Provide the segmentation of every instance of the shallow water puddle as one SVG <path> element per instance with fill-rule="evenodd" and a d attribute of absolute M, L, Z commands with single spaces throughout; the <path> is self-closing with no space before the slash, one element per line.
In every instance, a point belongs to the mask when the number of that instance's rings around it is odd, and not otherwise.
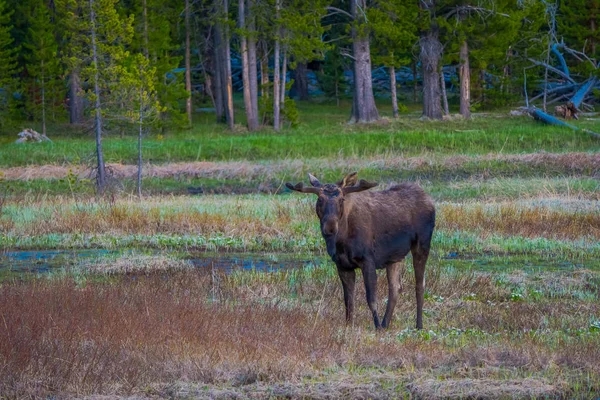
<path fill-rule="evenodd" d="M 27 274 L 43 274 L 101 262 L 106 263 L 123 258 L 128 258 L 134 262 L 143 262 L 154 256 L 158 257 L 165 256 L 164 252 L 154 252 L 140 260 L 140 254 L 132 251 L 123 251 L 95 249 L 88 250 L 46 250 L 10 251 L 0 252 L 0 276 L 17 276 Z M 261 272 L 268 272 L 286 268 L 302 267 L 316 262 L 313 256 L 310 260 L 300 259 L 292 255 L 280 254 L 267 255 L 263 254 L 247 254 L 191 252 L 193 253 L 168 253 L 165 255 L 189 262 L 193 266 L 200 269 L 215 269 L 222 270 L 228 273 L 238 270 L 255 270 Z"/>
<path fill-rule="evenodd" d="M 53 269 L 62 268 L 82 262 L 118 254 L 118 252 L 109 250 L 97 249 L 89 250 L 42 250 L 12 251 L 0 252 L 0 271 L 9 270 L 13 272 L 30 273 L 45 273 L 49 272 Z"/>

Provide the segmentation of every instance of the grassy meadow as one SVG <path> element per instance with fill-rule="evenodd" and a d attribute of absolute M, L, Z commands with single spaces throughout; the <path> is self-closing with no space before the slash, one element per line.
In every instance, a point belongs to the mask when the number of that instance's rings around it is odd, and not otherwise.
<path fill-rule="evenodd" d="M 301 126 L 277 132 L 267 128 L 252 134 L 239 125 L 233 133 L 214 123 L 212 114 L 199 114 L 194 129 L 151 134 L 144 141 L 144 198 L 134 197 L 136 137 L 107 136 L 104 143 L 112 185 L 106 197 L 96 198 L 90 174 L 94 148 L 90 134 L 59 126 L 48 132 L 53 143 L 18 145 L 4 135 L 0 140 L 0 398 L 222 398 L 583 398 L 600 398 L 600 142 L 583 133 L 542 125 L 525 117 L 510 117 L 504 112 L 476 114 L 473 120 L 422 121 L 414 110 L 373 125 L 347 125 L 349 108 L 323 103 L 299 104 Z M 416 307 L 410 256 L 402 272 L 403 289 L 390 330 L 374 331 L 359 277 L 354 326 L 345 326 L 341 286 L 333 263 L 327 259 L 311 196 L 288 192 L 284 182 L 307 181 L 307 171 L 330 183 L 352 171 L 385 187 L 407 180 L 419 182 L 437 203 L 437 224 L 426 274 L 425 330 L 413 330 Z M 111 255 L 93 260 L 78 260 L 46 273 L 22 273 L 3 264 L 3 252 L 67 249 L 111 249 Z M 292 259 L 285 268 L 272 270 L 201 268 L 190 262 L 191 253 Z M 378 308 L 382 314 L 388 293 L 385 274 L 378 275 Z M 598 121 L 583 119 L 576 124 L 600 132 Z M 381 103 L 384 116 L 391 106 Z"/>

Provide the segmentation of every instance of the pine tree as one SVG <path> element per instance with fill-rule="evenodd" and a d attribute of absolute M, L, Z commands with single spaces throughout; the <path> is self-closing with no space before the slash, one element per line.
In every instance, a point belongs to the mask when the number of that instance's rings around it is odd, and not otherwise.
<path fill-rule="evenodd" d="M 418 13 L 418 7 L 416 3 L 402 0 L 378 0 L 368 9 L 368 16 L 373 34 L 373 39 L 371 49 L 374 64 L 384 65 L 389 68 L 391 94 L 394 118 L 398 117 L 398 107 L 396 89 L 396 68 L 409 64 L 411 60 L 410 54 L 412 46 L 416 40 L 416 20 Z"/>
<path fill-rule="evenodd" d="M 0 0 L 0 91 L 0 128 L 3 124 L 8 110 L 13 98 L 13 92 L 15 88 L 15 83 L 12 77 L 18 72 L 17 65 L 17 53 L 18 49 L 13 46 L 14 39 L 11 35 L 12 24 L 11 23 L 11 16 L 14 12 L 9 10 L 5 0 Z"/>
<path fill-rule="evenodd" d="M 68 27 L 67 31 L 70 45 L 65 60 L 71 70 L 79 71 L 82 81 L 90 82 L 91 88 L 86 91 L 85 95 L 93 106 L 93 116 L 96 145 L 97 164 L 96 173 L 97 189 L 99 193 L 103 193 L 106 188 L 107 180 L 102 144 L 102 137 L 106 129 L 106 119 L 122 119 L 122 104 L 118 96 L 113 96 L 122 86 L 121 78 L 123 77 L 129 55 L 127 48 L 131 43 L 133 35 L 133 15 L 126 17 L 120 16 L 117 7 L 117 0 L 61 0 L 56 2 L 62 14 L 66 16 L 65 21 Z"/>
<path fill-rule="evenodd" d="M 600 27 L 598 26 L 600 22 L 600 0 L 564 0 L 560 2 L 558 17 L 558 33 L 569 46 L 585 53 L 589 56 L 595 58 L 600 58 Z"/>
<path fill-rule="evenodd" d="M 59 88 L 61 84 L 59 79 L 61 72 L 58 55 L 58 46 L 54 34 L 55 28 L 51 21 L 50 15 L 47 7 L 43 1 L 37 0 L 32 11 L 28 39 L 24 47 L 30 51 L 25 57 L 27 73 L 31 76 L 30 93 L 36 93 L 38 88 L 40 93 L 39 105 L 37 96 L 33 95 L 29 103 L 36 119 L 40 118 L 42 122 L 42 133 L 46 135 L 47 110 L 55 107 L 61 92 Z"/>

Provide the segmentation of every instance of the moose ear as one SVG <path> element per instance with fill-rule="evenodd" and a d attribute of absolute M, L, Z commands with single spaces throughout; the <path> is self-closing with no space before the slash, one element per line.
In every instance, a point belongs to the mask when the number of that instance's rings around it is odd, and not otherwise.
<path fill-rule="evenodd" d="M 286 187 L 291 190 L 300 192 L 304 193 L 308 193 L 319 194 L 319 188 L 313 187 L 305 187 L 303 183 L 299 182 L 301 183 L 296 184 L 295 186 L 290 183 L 286 183 Z"/>
<path fill-rule="evenodd" d="M 317 188 L 321 187 L 321 183 L 319 181 L 316 177 L 309 173 L 309 180 L 312 186 L 316 187 Z"/>
<path fill-rule="evenodd" d="M 344 177 L 341 181 L 336 184 L 342 188 L 348 187 L 356 185 L 357 179 L 358 179 L 357 174 L 357 172 L 352 172 Z"/>
<path fill-rule="evenodd" d="M 367 190 L 372 188 L 378 185 L 377 183 L 373 182 L 369 182 L 361 179 L 358 183 L 358 185 L 347 187 L 343 187 L 342 190 L 344 194 L 345 195 L 351 193 L 359 192 Z"/>

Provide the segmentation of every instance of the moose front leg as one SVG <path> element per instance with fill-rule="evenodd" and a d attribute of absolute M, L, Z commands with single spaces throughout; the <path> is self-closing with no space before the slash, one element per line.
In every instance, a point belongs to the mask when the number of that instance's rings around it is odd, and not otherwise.
<path fill-rule="evenodd" d="M 366 293 L 366 297 L 369 308 L 372 313 L 375 327 L 376 329 L 380 329 L 381 327 L 378 316 L 377 309 L 377 296 L 376 292 L 377 286 L 377 275 L 375 265 L 371 260 L 364 262 L 362 268 L 363 277 L 365 285 Z"/>
<path fill-rule="evenodd" d="M 355 271 L 352 269 L 343 269 L 338 266 L 338 274 L 342 283 L 344 295 L 344 300 L 346 312 L 346 323 L 351 324 L 353 320 L 354 302 L 355 276 L 356 277 Z"/>

